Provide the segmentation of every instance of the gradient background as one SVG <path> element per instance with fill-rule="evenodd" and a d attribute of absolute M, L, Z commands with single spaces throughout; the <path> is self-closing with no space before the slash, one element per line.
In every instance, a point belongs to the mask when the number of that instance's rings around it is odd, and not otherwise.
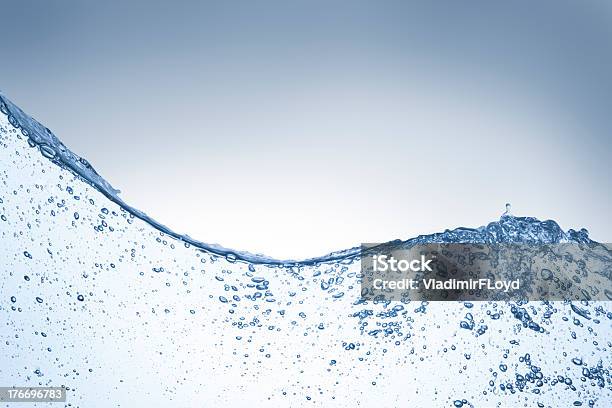
<path fill-rule="evenodd" d="M 408 237 L 459 226 L 476 227 L 498 218 L 509 200 L 515 214 L 556 219 L 565 229 L 587 227 L 595 240 L 610 242 L 610 158 L 612 150 L 612 4 L 604 1 L 476 2 L 342 2 L 330 1 L 228 2 L 10 1 L 0 0 L 1 59 L 0 88 L 17 104 L 56 133 L 72 151 L 88 159 L 128 202 L 175 230 L 209 243 L 281 257 L 313 256 L 359 244 Z"/>

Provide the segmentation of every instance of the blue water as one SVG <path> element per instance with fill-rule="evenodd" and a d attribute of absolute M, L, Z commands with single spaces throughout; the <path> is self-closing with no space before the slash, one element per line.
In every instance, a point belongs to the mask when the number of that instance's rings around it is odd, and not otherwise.
<path fill-rule="evenodd" d="M 0 95 L 0 260 L 0 346 L 0 386 L 46 385 L 67 387 L 69 406 L 89 407 L 294 406 L 448 406 L 542 406 L 612 406 L 612 308 L 610 302 L 369 302 L 360 300 L 359 246 L 308 260 L 281 260 L 209 245 L 178 234 L 123 202 L 116 191 L 86 161 L 69 151 L 55 135 Z M 588 256 L 603 258 L 601 274 L 611 277 L 610 252 L 590 239 L 586 230 L 564 232 L 556 222 L 507 214 L 481 228 L 463 228 L 407 239 L 406 244 L 435 242 L 510 243 L 582 243 Z"/>

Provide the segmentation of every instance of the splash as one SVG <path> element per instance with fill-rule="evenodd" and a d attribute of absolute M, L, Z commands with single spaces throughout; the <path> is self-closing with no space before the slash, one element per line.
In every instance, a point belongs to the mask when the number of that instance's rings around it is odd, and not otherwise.
<path fill-rule="evenodd" d="M 55 135 L 0 95 L 0 219 L 1 295 L 0 302 L 2 358 L 0 366 L 0 385 L 45 385 L 66 387 L 70 406 L 257 406 L 543 406 L 610 406 L 612 402 L 612 313 L 609 302 L 456 302 L 366 301 L 360 298 L 360 248 L 356 247 L 307 260 L 281 260 L 210 245 L 176 233 L 123 202 L 114 188 L 85 160 L 70 152 Z M 500 219 L 478 228 L 458 228 L 402 241 L 407 245 L 422 243 L 579 243 L 603 257 L 603 273 L 610 277 L 610 253 L 589 238 L 586 230 L 564 232 L 555 221 L 511 216 L 508 209 Z M 582 272 L 585 268 L 578 259 L 562 259 Z"/>
<path fill-rule="evenodd" d="M 501 217 L 504 217 L 511 216 L 511 205 L 510 203 L 506 203 L 505 206 L 505 210 Z"/>

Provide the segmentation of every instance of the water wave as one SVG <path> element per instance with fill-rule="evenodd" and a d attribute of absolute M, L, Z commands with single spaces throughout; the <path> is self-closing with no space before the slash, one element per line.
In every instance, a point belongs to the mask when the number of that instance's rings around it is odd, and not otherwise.
<path fill-rule="evenodd" d="M 7 115 L 12 126 L 21 130 L 22 134 L 27 137 L 30 144 L 38 147 L 42 155 L 72 172 L 94 187 L 108 198 L 136 217 L 144 221 L 160 231 L 174 238 L 212 253 L 235 258 L 257 264 L 293 264 L 308 265 L 346 260 L 359 254 L 360 246 L 338 251 L 319 257 L 302 260 L 279 260 L 259 254 L 229 249 L 215 244 L 208 244 L 194 239 L 185 234 L 179 234 L 148 216 L 143 212 L 125 203 L 119 196 L 120 191 L 112 187 L 110 183 L 100 176 L 88 161 L 72 152 L 47 128 L 25 113 L 0 92 L 0 110 Z M 578 232 L 570 229 L 566 234 L 555 221 L 549 220 L 541 222 L 537 218 L 504 216 L 500 220 L 476 229 L 462 227 L 439 234 L 420 236 L 406 241 L 407 243 L 446 242 L 484 243 L 499 242 L 508 242 L 527 243 L 531 242 L 550 243 L 573 242 L 590 242 L 586 228 Z"/>
<path fill-rule="evenodd" d="M 0 94 L 0 260 L 0 344 L 3 348 L 0 367 L 0 385 L 50 385 L 66 387 L 70 406 L 96 407 L 117 406 L 378 406 L 611 406 L 612 400 L 612 313 L 610 302 L 590 301 L 427 302 L 366 300 L 360 297 L 360 248 L 351 248 L 314 259 L 287 261 L 209 245 L 175 233 L 123 202 L 114 188 L 100 176 L 88 162 L 69 151 L 54 134 Z M 563 231 L 555 221 L 507 215 L 480 228 L 458 228 L 402 241 L 408 246 L 420 243 L 579 243 L 587 256 L 596 255 L 603 260 L 594 271 L 577 258 L 562 255 L 552 261 L 572 270 L 577 286 L 591 273 L 611 278 L 610 253 L 583 230 Z"/>

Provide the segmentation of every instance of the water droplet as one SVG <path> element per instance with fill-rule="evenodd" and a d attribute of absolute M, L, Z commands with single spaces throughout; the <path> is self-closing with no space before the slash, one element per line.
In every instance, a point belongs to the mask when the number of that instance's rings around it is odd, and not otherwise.
<path fill-rule="evenodd" d="M 506 203 L 505 206 L 505 210 L 503 214 L 502 213 L 502 217 L 511 216 L 511 205 L 510 203 Z"/>

